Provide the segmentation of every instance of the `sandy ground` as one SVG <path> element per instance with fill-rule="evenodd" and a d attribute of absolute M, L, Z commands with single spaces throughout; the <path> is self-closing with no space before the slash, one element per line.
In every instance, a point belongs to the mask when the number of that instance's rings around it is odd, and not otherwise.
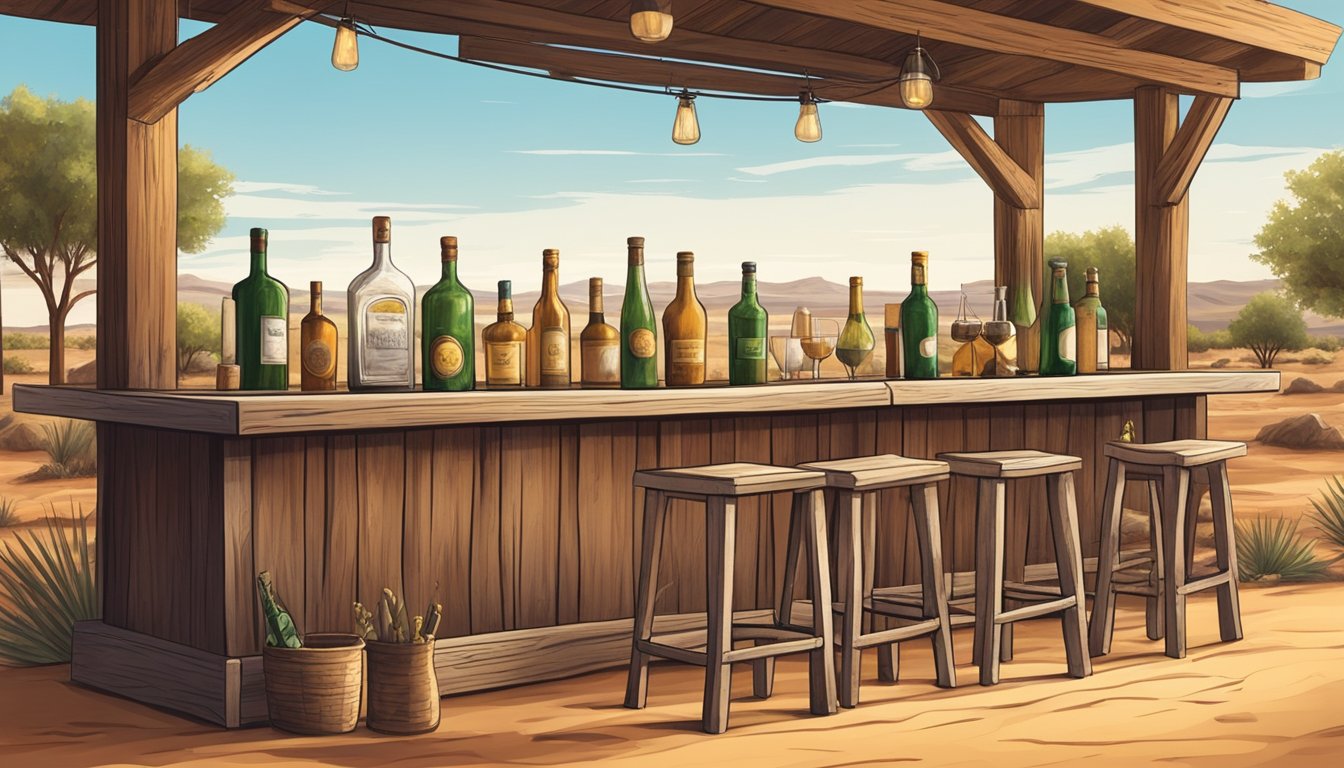
<path fill-rule="evenodd" d="M 933 687 L 929 647 L 922 641 L 908 644 L 899 686 L 877 684 L 873 652 L 866 653 L 861 706 L 824 719 L 808 716 L 805 662 L 781 661 L 774 699 L 752 700 L 748 668 L 735 676 L 731 726 L 727 735 L 707 736 L 697 730 L 703 673 L 686 666 L 654 667 L 649 708 L 638 712 L 621 708 L 624 672 L 613 670 L 557 682 L 445 699 L 437 732 L 409 739 L 380 736 L 362 728 L 348 735 L 318 738 L 291 736 L 266 727 L 229 732 L 71 685 L 67 666 L 0 671 L 0 739 L 8 766 L 182 765 L 186 766 L 315 765 L 353 766 L 628 765 L 650 768 L 694 766 L 856 766 L 916 763 L 945 766 L 1131 766 L 1160 763 L 1187 766 L 1335 766 L 1344 749 L 1344 654 L 1344 612 L 1332 609 L 1344 596 L 1344 586 L 1332 584 L 1243 590 L 1247 639 L 1233 644 L 1217 644 L 1214 600 L 1207 595 L 1191 602 L 1192 649 L 1187 660 L 1169 660 L 1143 634 L 1141 612 L 1131 606 L 1121 609 L 1113 654 L 1097 662 L 1094 677 L 1082 680 L 1065 678 L 1057 622 L 1039 621 L 1020 626 L 1017 659 L 1004 667 L 1003 683 L 989 690 L 974 684 L 967 630 L 957 633 L 960 688 L 945 691 Z"/>

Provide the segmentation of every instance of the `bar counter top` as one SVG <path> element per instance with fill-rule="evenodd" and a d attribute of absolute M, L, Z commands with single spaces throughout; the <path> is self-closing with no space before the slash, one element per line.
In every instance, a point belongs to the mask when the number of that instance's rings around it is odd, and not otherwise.
<path fill-rule="evenodd" d="M 642 390 L 596 389 L 540 390 L 479 390 L 471 392 L 321 393 L 248 393 L 201 390 L 153 391 L 119 391 L 67 386 L 16 385 L 13 390 L 15 411 L 229 436 L 245 436 L 547 421 L 579 421 L 668 416 L 759 414 L 859 408 L 1082 400 L 1278 391 L 1280 375 L 1277 371 L 1241 370 L 1237 371 L 1123 372 L 1055 378 L 1027 377 L 993 379 L 881 380 L 801 382 L 742 387 L 715 385 L 693 388 Z"/>

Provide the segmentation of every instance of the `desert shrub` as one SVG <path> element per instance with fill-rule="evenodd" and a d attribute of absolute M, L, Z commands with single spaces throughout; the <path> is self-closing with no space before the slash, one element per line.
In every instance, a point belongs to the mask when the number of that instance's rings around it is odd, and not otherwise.
<path fill-rule="evenodd" d="M 17 524 L 19 521 L 16 510 L 17 506 L 17 502 L 7 497 L 0 497 L 0 527 L 9 527 Z"/>
<path fill-rule="evenodd" d="M 1311 518 L 1333 544 L 1344 550 L 1344 483 L 1338 475 L 1327 480 L 1326 488 L 1322 492 L 1322 501 L 1311 501 L 1315 511 Z"/>
<path fill-rule="evenodd" d="M 48 476 L 61 478 L 85 476 L 94 474 L 96 470 L 95 437 L 96 433 L 93 423 L 85 421 L 64 420 L 55 424 L 42 424 L 45 436 L 44 449 L 52 460 L 38 471 Z"/>
<path fill-rule="evenodd" d="M 1229 336 L 1236 346 L 1249 348 L 1254 354 L 1261 368 L 1272 368 L 1280 352 L 1284 350 L 1300 350 L 1308 345 L 1305 322 L 1299 309 L 1292 301 L 1276 293 L 1266 292 L 1254 296 L 1241 310 L 1228 326 Z"/>
<path fill-rule="evenodd" d="M 86 516 L 72 514 L 72 527 L 55 518 L 54 509 L 47 520 L 45 532 L 20 532 L 16 537 L 17 549 L 8 541 L 0 553 L 0 592 L 4 592 L 4 602 L 14 609 L 0 612 L 0 660 L 10 664 L 31 665 L 69 662 L 71 653 L 71 634 L 76 621 L 96 618 L 95 569 Z"/>
<path fill-rule="evenodd" d="M 83 350 L 92 350 L 96 349 L 96 336 L 92 335 L 86 335 L 82 336 L 72 337 L 67 338 L 66 343 L 67 348 Z"/>
<path fill-rule="evenodd" d="M 1303 540 L 1297 533 L 1298 521 L 1284 518 L 1256 518 L 1245 524 L 1237 524 L 1236 542 L 1239 576 L 1241 581 L 1256 581 L 1273 574 L 1286 581 L 1297 581 L 1317 579 L 1326 575 L 1330 562 L 1321 560 L 1314 555 L 1311 540 Z"/>
<path fill-rule="evenodd" d="M 20 358 L 11 356 L 3 357 L 3 372 L 6 374 L 25 374 L 34 372 L 34 368 L 27 360 Z"/>
<path fill-rule="evenodd" d="M 1223 357 L 1225 358 L 1220 358 L 1210 364 L 1210 368 L 1220 369 L 1228 367 L 1232 361 L 1230 358 Z"/>
<path fill-rule="evenodd" d="M 3 335 L 3 348 L 10 350 L 29 350 L 48 349 L 50 345 L 48 336 L 44 334 L 21 332 L 12 332 Z"/>
<path fill-rule="evenodd" d="M 1313 348 L 1322 350 L 1328 352 L 1337 352 L 1344 348 L 1344 340 L 1337 336 L 1321 335 L 1311 335 L 1309 338 L 1309 346 Z"/>
<path fill-rule="evenodd" d="M 1312 349 L 1301 357 L 1301 363 L 1307 365 L 1328 365 L 1334 361 L 1334 355 L 1317 349 Z"/>
<path fill-rule="evenodd" d="M 1234 346 L 1231 340 L 1230 333 L 1225 329 L 1209 332 L 1205 332 L 1193 325 L 1188 325 L 1187 336 L 1187 349 L 1192 352 L 1202 352 L 1214 349 L 1228 349 Z"/>

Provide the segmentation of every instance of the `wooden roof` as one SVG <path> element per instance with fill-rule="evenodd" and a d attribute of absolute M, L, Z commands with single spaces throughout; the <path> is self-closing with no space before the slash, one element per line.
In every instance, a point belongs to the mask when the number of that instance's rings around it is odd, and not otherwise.
<path fill-rule="evenodd" d="M 896 77 L 917 30 L 943 73 L 937 107 L 993 115 L 999 99 L 1052 102 L 1130 98 L 1137 86 L 1156 84 L 1184 93 L 1237 96 L 1240 82 L 1299 80 L 1317 77 L 1341 34 L 1336 25 L 1260 0 L 672 0 L 676 26 L 669 40 L 650 45 L 633 39 L 628 29 L 629 0 L 356 0 L 350 4 L 352 16 L 380 30 L 402 29 L 460 35 L 462 55 L 576 76 L 699 89 L 782 94 L 797 93 L 804 71 L 813 78 L 819 97 L 900 106 L 898 95 L 887 82 Z M 0 13 L 85 24 L 96 21 L 97 0 L 0 0 Z M 303 5 L 338 14 L 345 6 L 344 0 L 179 0 L 182 16 L 214 22 L 239 5 L 261 3 L 280 13 Z M 629 56 L 687 59 L 692 65 Z M 738 66 L 775 73 L 748 72 Z"/>

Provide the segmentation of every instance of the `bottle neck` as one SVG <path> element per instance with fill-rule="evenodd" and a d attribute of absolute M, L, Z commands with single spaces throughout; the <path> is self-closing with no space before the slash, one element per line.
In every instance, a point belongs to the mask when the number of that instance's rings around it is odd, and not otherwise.
<path fill-rule="evenodd" d="M 1088 297 L 1099 298 L 1099 284 L 1096 282 L 1088 282 L 1086 285 L 1086 290 L 1085 295 Z"/>
<path fill-rule="evenodd" d="M 643 288 L 645 283 L 645 276 L 642 255 L 637 262 L 632 255 L 628 266 L 627 277 L 627 286 L 635 286 Z"/>
<path fill-rule="evenodd" d="M 927 294 L 926 276 L 927 266 L 920 264 L 912 264 L 911 269 L 911 291 L 912 295 L 921 296 Z"/>
<path fill-rule="evenodd" d="M 251 255 L 251 275 L 254 276 L 264 275 L 267 270 L 267 254 L 265 250 L 252 250 Z"/>
<path fill-rule="evenodd" d="M 500 298 L 498 302 L 497 318 L 499 322 L 511 322 L 514 317 L 513 303 L 511 298 Z"/>
<path fill-rule="evenodd" d="M 373 246 L 374 264 L 378 266 L 384 266 L 390 263 L 390 242 L 375 242 Z"/>
<path fill-rule="evenodd" d="M 862 285 L 851 285 L 849 293 L 849 316 L 861 316 L 864 314 L 862 293 Z"/>
<path fill-rule="evenodd" d="M 549 298 L 553 298 L 558 295 L 558 268 L 550 267 L 546 267 L 543 272 L 542 291 L 542 297 Z"/>
<path fill-rule="evenodd" d="M 1069 296 L 1066 273 L 1062 270 L 1055 270 L 1052 282 L 1052 302 L 1055 304 L 1069 304 Z"/>
<path fill-rule="evenodd" d="M 314 289 L 310 291 L 311 313 L 320 315 L 322 312 L 322 294 L 321 289 Z"/>
<path fill-rule="evenodd" d="M 600 288 L 590 288 L 589 307 L 589 322 L 599 324 L 604 323 L 605 319 L 603 293 Z"/>
<path fill-rule="evenodd" d="M 458 279 L 457 259 L 451 259 L 442 261 L 441 274 L 441 279 L 455 283 Z"/>
<path fill-rule="evenodd" d="M 757 276 L 753 273 L 748 274 L 744 274 L 742 278 L 742 295 L 743 299 L 750 299 L 754 301 L 757 295 Z"/>

